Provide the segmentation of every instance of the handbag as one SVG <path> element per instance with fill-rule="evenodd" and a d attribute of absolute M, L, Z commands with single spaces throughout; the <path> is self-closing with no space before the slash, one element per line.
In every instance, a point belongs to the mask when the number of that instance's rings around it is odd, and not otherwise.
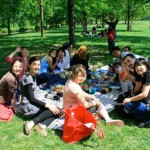
<path fill-rule="evenodd" d="M 14 114 L 14 113 L 11 107 L 5 104 L 0 104 L 0 121 L 8 122 L 13 118 Z"/>
<path fill-rule="evenodd" d="M 104 138 L 104 132 L 102 128 L 102 126 L 100 126 L 100 130 L 99 132 L 96 128 L 97 122 L 93 117 L 91 113 L 86 110 L 86 108 L 80 105 L 73 105 L 73 106 L 69 108 L 64 110 L 65 114 L 65 118 L 64 127 L 63 131 L 62 140 L 67 143 L 72 144 L 77 142 L 83 138 L 88 136 L 92 134 L 95 130 L 97 134 L 98 134 L 99 138 Z"/>

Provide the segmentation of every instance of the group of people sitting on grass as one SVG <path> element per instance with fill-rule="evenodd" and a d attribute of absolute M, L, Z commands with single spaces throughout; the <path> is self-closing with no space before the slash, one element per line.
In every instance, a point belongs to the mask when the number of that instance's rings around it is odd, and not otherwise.
<path fill-rule="evenodd" d="M 47 135 L 46 128 L 48 126 L 52 123 L 52 121 L 59 117 L 62 110 L 56 106 L 46 102 L 41 101 L 38 97 L 38 93 L 39 87 L 43 89 L 47 89 L 51 85 L 59 83 L 60 84 L 65 84 L 63 96 L 63 109 L 69 108 L 71 106 L 77 104 L 84 106 L 89 111 L 93 113 L 97 111 L 100 117 L 101 117 L 106 121 L 106 125 L 113 125 L 121 126 L 125 123 L 121 120 L 115 120 L 111 119 L 105 108 L 101 102 L 94 96 L 84 92 L 80 86 L 80 84 L 84 82 L 87 76 L 89 65 L 88 63 L 89 57 L 86 46 L 81 46 L 73 56 L 72 59 L 70 54 L 71 46 L 69 43 L 64 43 L 61 47 L 56 50 L 52 48 L 49 52 L 48 55 L 41 59 L 37 56 L 33 56 L 28 59 L 29 51 L 27 47 L 17 47 L 15 51 L 10 54 L 6 59 L 6 61 L 11 63 L 10 70 L 1 78 L 0 83 L 0 103 L 3 104 L 4 103 L 12 107 L 16 113 L 16 114 L 20 114 L 23 118 L 27 118 L 31 120 L 24 123 L 24 130 L 26 135 L 29 135 L 31 133 L 31 129 L 35 126 L 35 130 L 45 137 Z M 113 64 L 113 69 L 116 74 L 118 74 L 121 85 L 124 93 L 130 89 L 131 95 L 130 99 L 125 97 L 122 101 L 124 108 L 125 112 L 131 114 L 142 123 L 138 126 L 142 127 L 146 127 L 150 125 L 150 82 L 149 78 L 150 66 L 150 62 L 143 57 L 134 54 L 130 52 L 121 52 L 120 47 L 114 47 L 112 53 L 116 58 Z M 133 88 L 125 87 L 127 79 L 132 84 Z M 69 72 L 69 78 L 63 76 L 65 72 Z M 121 71 L 126 73 L 122 78 Z M 19 53 L 19 56 L 15 56 L 16 53 Z M 116 62 L 118 66 L 116 68 Z"/>
<path fill-rule="evenodd" d="M 87 29 L 86 26 L 83 30 L 82 35 L 86 37 L 92 37 L 94 36 L 102 38 L 107 38 L 108 46 L 109 54 L 112 54 L 112 48 L 115 47 L 115 43 L 117 35 L 116 32 L 116 26 L 118 22 L 118 18 L 110 17 L 107 16 L 104 20 L 105 23 L 108 24 L 108 29 L 104 29 L 100 31 L 102 32 L 97 33 L 97 29 L 94 25 L 92 28 L 92 32 L 90 32 L 93 34 L 90 34 L 90 33 Z"/>
<path fill-rule="evenodd" d="M 122 113 L 125 113 L 130 114 L 135 117 L 138 121 L 140 121 L 139 127 L 150 127 L 150 61 L 142 56 L 135 54 L 131 53 L 131 49 L 129 46 L 125 46 L 124 49 L 126 51 L 122 52 L 121 49 L 117 46 L 113 48 L 112 53 L 115 57 L 115 59 L 112 66 L 117 75 L 121 85 L 122 89 L 122 94 L 118 98 L 116 102 L 119 103 L 123 104 L 122 110 L 123 109 Z"/>
<path fill-rule="evenodd" d="M 82 34 L 84 37 L 93 37 L 93 36 L 97 37 L 101 37 L 102 38 L 107 37 L 107 31 L 108 33 L 107 29 L 103 29 L 99 32 L 98 32 L 96 27 L 94 26 L 93 25 L 91 32 L 89 30 L 88 31 L 86 27 L 84 27 Z"/>

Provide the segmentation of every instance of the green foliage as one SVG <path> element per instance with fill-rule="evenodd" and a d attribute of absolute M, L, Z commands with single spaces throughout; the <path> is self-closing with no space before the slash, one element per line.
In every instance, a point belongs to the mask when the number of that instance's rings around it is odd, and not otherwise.
<path fill-rule="evenodd" d="M 7 28 L 4 28 L 0 31 L 3 33 L 7 33 L 8 29 L 7 31 Z"/>
<path fill-rule="evenodd" d="M 107 16 L 115 16 L 119 17 L 120 20 L 126 20 L 127 18 L 127 1 L 129 0 L 121 0 L 123 1 L 117 0 L 98 0 L 100 1 L 94 0 L 76 0 L 74 1 L 75 15 L 74 13 L 76 23 L 82 23 L 83 27 L 86 22 L 103 22 L 103 18 Z M 40 9 L 39 0 L 0 0 L 0 10 L 1 8 L 0 15 L 1 15 L 0 19 L 0 23 L 2 28 L 7 28 L 9 23 L 11 25 L 15 23 L 18 24 L 20 28 L 24 28 L 28 30 L 30 27 L 28 26 L 35 26 L 40 23 Z M 43 0 L 44 23 L 44 26 L 59 27 L 61 24 L 68 23 L 68 21 L 67 0 Z M 131 20 L 139 20 L 145 16 L 149 17 L 150 11 L 150 6 L 148 2 L 147 4 L 147 0 L 130 0 L 131 2 L 130 8 L 131 10 Z M 14 29 L 11 30 L 14 31 Z"/>
<path fill-rule="evenodd" d="M 15 27 L 10 29 L 12 30 L 10 31 L 15 32 L 19 32 L 19 27 Z"/>

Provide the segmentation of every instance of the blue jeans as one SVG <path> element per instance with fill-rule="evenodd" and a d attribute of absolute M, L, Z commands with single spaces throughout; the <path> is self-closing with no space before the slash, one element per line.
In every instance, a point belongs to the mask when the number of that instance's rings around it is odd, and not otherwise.
<path fill-rule="evenodd" d="M 129 113 L 133 115 L 137 120 L 142 121 L 145 123 L 150 121 L 150 107 L 148 107 L 145 103 L 139 102 L 128 102 L 130 103 L 126 103 L 124 107 L 124 110 Z"/>
<path fill-rule="evenodd" d="M 36 79 L 37 79 L 37 84 L 39 85 L 44 83 L 48 83 L 46 85 L 42 87 L 43 90 L 47 89 L 51 86 L 49 85 L 60 84 L 65 84 L 67 80 L 68 79 L 65 79 L 61 78 L 59 74 L 53 74 L 43 73 L 39 75 L 38 75 Z"/>

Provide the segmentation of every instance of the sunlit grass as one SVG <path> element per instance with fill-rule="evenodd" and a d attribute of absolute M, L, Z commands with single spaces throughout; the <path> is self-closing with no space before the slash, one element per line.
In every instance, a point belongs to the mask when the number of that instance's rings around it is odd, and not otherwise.
<path fill-rule="evenodd" d="M 22 118 L 14 117 L 11 122 L 5 123 L 0 121 L 0 150 L 21 150 L 32 150 L 36 149 L 41 150 L 45 150 L 49 149 L 56 150 L 116 150 L 149 150 L 150 136 L 150 129 L 141 129 L 137 127 L 138 123 L 134 120 L 129 118 L 122 118 L 114 112 L 110 113 L 111 118 L 119 118 L 125 120 L 125 126 L 120 128 L 113 126 L 109 127 L 105 126 L 103 119 L 102 122 L 105 133 L 105 139 L 103 140 L 98 139 L 95 133 L 90 137 L 80 141 L 79 143 L 71 145 L 66 144 L 61 140 L 62 132 L 60 131 L 48 131 L 48 137 L 43 137 L 33 130 L 30 136 L 24 135 L 23 130 L 23 123 Z M 8 70 L 9 64 L 4 61 L 6 56 L 12 52 L 18 45 L 22 46 L 23 45 L 29 47 L 30 51 L 30 54 L 36 54 L 42 56 L 46 55 L 50 47 L 57 47 L 61 46 L 64 42 L 68 41 L 68 30 L 67 26 L 62 27 L 45 31 L 45 37 L 41 39 L 40 32 L 36 32 L 20 34 L 17 34 L 9 36 L 0 36 L 0 77 Z M 147 57 L 150 57 L 150 51 L 149 53 L 150 43 L 150 31 L 149 26 L 150 22 L 133 22 L 133 31 L 126 31 L 126 25 L 121 22 L 117 26 L 117 32 L 118 36 L 117 38 L 116 45 L 122 48 L 126 45 L 128 45 L 132 47 L 134 53 L 140 54 Z M 93 37 L 89 38 L 81 36 L 82 29 L 81 26 L 76 26 L 76 30 L 75 34 L 76 44 L 73 48 L 73 50 L 77 50 L 80 45 L 86 45 L 90 54 L 90 64 L 93 65 L 102 66 L 112 62 L 113 58 L 112 56 L 108 55 L 107 42 L 107 38 L 101 38 Z M 91 30 L 92 26 L 88 26 L 88 29 Z M 98 29 L 99 31 L 102 29 Z"/>

